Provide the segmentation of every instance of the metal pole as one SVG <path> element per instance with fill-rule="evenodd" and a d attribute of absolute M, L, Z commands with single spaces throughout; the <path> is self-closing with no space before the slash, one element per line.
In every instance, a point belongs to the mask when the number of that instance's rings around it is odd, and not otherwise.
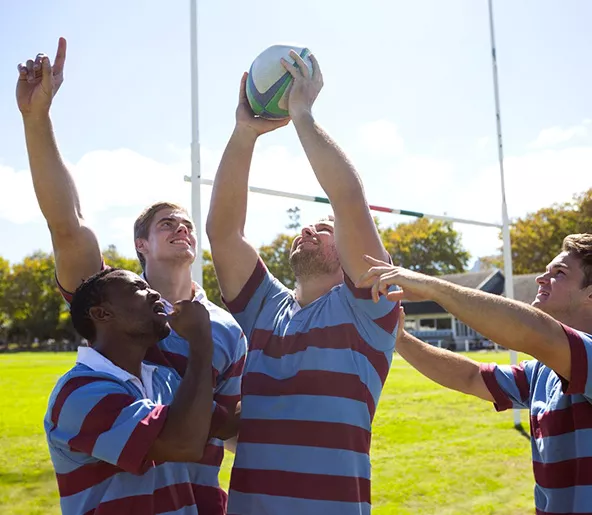
<path fill-rule="evenodd" d="M 197 242 L 197 254 L 192 267 L 192 276 L 201 286 L 203 279 L 202 254 L 201 211 L 201 180 L 200 157 L 199 126 L 198 65 L 197 11 L 197 0 L 190 0 L 190 45 L 191 73 L 191 116 L 192 128 L 191 151 L 191 208 L 192 216 L 195 227 Z"/>
<path fill-rule="evenodd" d="M 502 221 L 503 251 L 505 286 L 505 294 L 507 298 L 513 299 L 514 295 L 511 245 L 509 221 L 505 191 L 504 160 L 502 140 L 502 134 L 500 108 L 497 63 L 494 29 L 493 11 L 492 0 L 488 0 L 490 33 L 493 75 L 493 82 L 495 102 L 497 134 L 498 144 L 498 156 L 501 180 L 502 206 Z M 513 409 L 513 416 L 515 427 L 521 423 L 519 410 Z M 510 352 L 511 364 L 517 365 L 517 352 L 512 350 Z"/>

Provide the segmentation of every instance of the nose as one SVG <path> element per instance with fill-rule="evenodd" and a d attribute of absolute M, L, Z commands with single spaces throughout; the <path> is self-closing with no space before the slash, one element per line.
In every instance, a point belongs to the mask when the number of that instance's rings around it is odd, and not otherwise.
<path fill-rule="evenodd" d="M 542 274 L 538 276 L 537 276 L 535 280 L 536 280 L 537 284 L 542 285 L 546 284 L 549 282 L 548 279 L 549 275 L 548 272 L 546 272 Z"/>
<path fill-rule="evenodd" d="M 148 292 L 149 299 L 154 302 L 158 301 L 161 297 L 160 293 L 155 290 L 151 289 L 149 289 Z"/>
<path fill-rule="evenodd" d="M 189 231 L 185 224 L 181 223 L 180 223 L 177 228 L 176 232 L 179 233 L 189 234 Z"/>
<path fill-rule="evenodd" d="M 315 234 L 314 228 L 311 226 L 307 226 L 302 229 L 302 236 L 311 236 Z"/>

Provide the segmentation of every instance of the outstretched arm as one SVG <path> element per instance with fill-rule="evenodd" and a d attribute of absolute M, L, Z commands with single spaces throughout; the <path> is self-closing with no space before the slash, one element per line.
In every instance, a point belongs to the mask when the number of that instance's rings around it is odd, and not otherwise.
<path fill-rule="evenodd" d="M 51 103 L 63 80 L 63 73 L 66 55 L 66 41 L 61 37 L 53 67 L 46 55 L 38 54 L 35 59 L 19 65 L 19 76 L 16 93 L 18 106 L 22 114 L 29 160 L 34 187 L 39 205 L 50 229 L 56 262 L 56 274 L 59 282 L 64 289 L 71 292 L 86 278 L 99 270 L 101 265 L 101 256 L 99 244 L 93 231 L 86 225 L 81 212 L 78 194 L 72 177 L 62 160 L 57 147 L 49 114 Z"/>
<path fill-rule="evenodd" d="M 571 357 L 568 337 L 558 321 L 541 311 L 526 304 L 499 296 L 460 286 L 367 257 L 367 261 L 372 266 L 358 281 L 358 287 L 372 287 L 373 296 L 376 301 L 381 293 L 394 301 L 409 298 L 413 300 L 432 300 L 438 303 L 447 311 L 489 339 L 507 348 L 529 354 L 568 380 L 571 376 Z M 394 284 L 401 287 L 402 291 L 388 292 L 388 287 Z"/>
<path fill-rule="evenodd" d="M 422 374 L 442 386 L 492 402 L 494 399 L 487 387 L 480 371 L 480 364 L 462 355 L 446 350 L 437 348 L 416 338 L 404 330 L 404 312 L 401 306 L 396 347 L 397 352 L 412 366 Z"/>
<path fill-rule="evenodd" d="M 251 275 L 257 262 L 258 254 L 245 238 L 244 233 L 247 205 L 249 171 L 256 141 L 260 135 L 287 124 L 289 120 L 272 121 L 254 117 L 248 103 L 246 96 L 246 87 L 247 73 L 241 79 L 239 102 L 236 113 L 236 126 L 224 152 L 215 178 L 206 227 L 218 280 L 222 294 L 226 302 L 230 302 L 236 298 Z"/>
<path fill-rule="evenodd" d="M 368 267 L 362 257 L 365 253 L 384 260 L 389 258 L 382 244 L 375 224 L 369 210 L 361 181 L 353 165 L 334 141 L 316 122 L 312 114 L 312 106 L 323 85 L 323 79 L 316 57 L 310 56 L 313 66 L 312 75 L 300 55 L 292 51 L 291 55 L 297 66 L 281 61 L 285 68 L 295 78 L 289 97 L 289 111 L 299 138 L 319 183 L 328 196 L 335 215 L 335 226 L 336 242 L 342 267 L 350 278 L 359 277 Z"/>

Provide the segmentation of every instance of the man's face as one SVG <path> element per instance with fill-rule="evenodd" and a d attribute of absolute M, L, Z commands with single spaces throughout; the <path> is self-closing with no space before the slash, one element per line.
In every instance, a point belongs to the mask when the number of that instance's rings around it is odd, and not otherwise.
<path fill-rule="evenodd" d="M 537 295 L 532 305 L 540 309 L 560 321 L 567 318 L 572 314 L 580 310 L 589 295 L 589 288 L 583 288 L 584 280 L 584 273 L 579 259 L 568 252 L 562 252 L 551 261 L 547 267 L 546 272 L 536 278 L 539 287 Z"/>
<path fill-rule="evenodd" d="M 316 276 L 326 274 L 332 274 L 339 270 L 340 266 L 334 233 L 334 225 L 332 221 L 328 220 L 323 220 L 315 224 L 303 228 L 300 235 L 294 239 L 290 253 L 290 263 L 296 277 Z"/>
<path fill-rule="evenodd" d="M 137 238 L 136 247 L 143 255 L 147 264 L 151 261 L 183 263 L 192 263 L 196 255 L 196 238 L 194 230 L 194 226 L 186 212 L 164 207 L 156 213 L 149 229 L 148 239 Z"/>
<path fill-rule="evenodd" d="M 122 270 L 114 272 L 109 276 L 110 280 L 107 286 L 106 299 L 101 306 L 91 309 L 95 314 L 95 323 L 109 324 L 112 333 L 120 333 L 128 336 L 139 337 L 145 337 L 147 341 L 158 341 L 166 337 L 170 332 L 170 327 L 167 321 L 164 305 L 160 300 L 160 294 L 150 288 L 142 278 L 132 272 Z"/>

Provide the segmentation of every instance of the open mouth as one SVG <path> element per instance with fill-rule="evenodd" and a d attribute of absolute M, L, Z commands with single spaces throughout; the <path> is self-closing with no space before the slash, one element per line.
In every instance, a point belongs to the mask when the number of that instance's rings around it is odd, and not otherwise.
<path fill-rule="evenodd" d="M 159 301 L 158 301 L 154 303 L 153 308 L 154 313 L 161 315 L 166 315 L 166 312 L 165 307 L 163 303 Z"/>
<path fill-rule="evenodd" d="M 175 239 L 170 242 L 173 245 L 179 246 L 183 246 L 188 248 L 192 246 L 191 245 L 189 241 L 183 238 L 177 238 L 179 239 Z"/>

